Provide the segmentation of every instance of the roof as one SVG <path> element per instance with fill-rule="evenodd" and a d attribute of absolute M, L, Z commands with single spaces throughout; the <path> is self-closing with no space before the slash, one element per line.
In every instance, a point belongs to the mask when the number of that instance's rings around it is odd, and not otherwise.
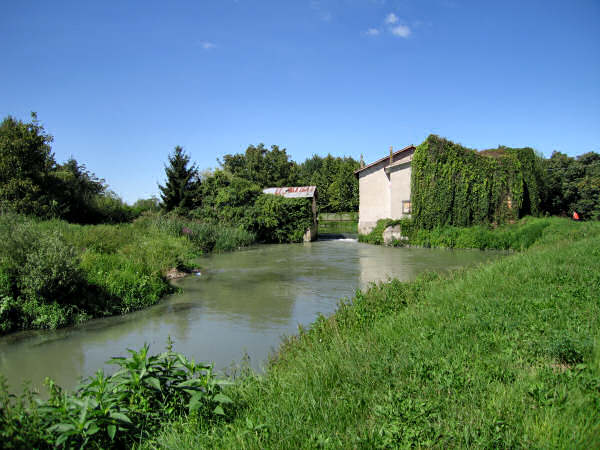
<path fill-rule="evenodd" d="M 387 156 L 382 158 L 355 171 L 355 175 L 382 162 L 386 161 L 384 160 L 389 160 L 389 155 Z M 416 149 L 414 145 L 410 145 L 408 146 L 403 148 L 392 153 L 392 157 L 394 157 L 402 153 L 412 149 Z"/>
<path fill-rule="evenodd" d="M 316 186 L 299 186 L 295 187 L 279 187 L 267 188 L 263 190 L 263 193 L 268 194 L 279 195 L 288 198 L 311 198 L 315 196 L 316 192 Z"/>

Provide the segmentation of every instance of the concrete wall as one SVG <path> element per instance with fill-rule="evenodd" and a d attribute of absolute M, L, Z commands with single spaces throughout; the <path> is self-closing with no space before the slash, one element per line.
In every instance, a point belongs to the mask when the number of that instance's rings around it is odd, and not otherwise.
<path fill-rule="evenodd" d="M 391 184 L 391 213 L 390 218 L 397 219 L 404 217 L 405 215 L 403 211 L 403 201 L 410 201 L 411 185 L 411 169 L 410 162 L 393 168 L 390 172 Z"/>
<path fill-rule="evenodd" d="M 358 232 L 362 234 L 369 233 L 374 227 L 379 219 L 391 218 L 396 219 L 408 216 L 402 212 L 402 201 L 410 199 L 410 186 L 411 172 L 410 163 L 412 159 L 413 151 L 407 151 L 395 156 L 392 164 L 387 160 L 359 172 L 359 215 Z"/>
<path fill-rule="evenodd" d="M 390 211 L 390 181 L 384 170 L 384 165 L 371 167 L 359 173 L 359 217 L 358 232 L 364 234 L 369 232 L 376 224 L 377 220 L 389 217 Z"/>

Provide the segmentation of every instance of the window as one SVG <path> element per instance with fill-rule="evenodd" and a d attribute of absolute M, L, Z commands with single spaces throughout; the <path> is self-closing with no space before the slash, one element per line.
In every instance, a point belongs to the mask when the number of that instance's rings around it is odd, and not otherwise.
<path fill-rule="evenodd" d="M 405 214 L 410 214 L 411 212 L 411 204 L 410 200 L 404 200 L 406 201 L 402 201 L 402 213 Z"/>

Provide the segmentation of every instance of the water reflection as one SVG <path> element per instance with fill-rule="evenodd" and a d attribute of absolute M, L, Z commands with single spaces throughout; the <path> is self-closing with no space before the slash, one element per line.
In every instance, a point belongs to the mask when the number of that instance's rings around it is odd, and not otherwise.
<path fill-rule="evenodd" d="M 260 369 L 269 352 L 278 347 L 282 334 L 295 334 L 298 324 L 308 325 L 319 313 L 328 314 L 334 311 L 340 298 L 352 296 L 357 288 L 365 288 L 370 282 L 385 280 L 392 277 L 408 280 L 425 270 L 443 270 L 485 261 L 500 255 L 491 252 L 385 248 L 360 244 L 354 241 L 340 240 L 291 245 L 269 245 L 238 252 L 207 257 L 201 260 L 202 276 L 189 276 L 177 283 L 184 293 L 171 296 L 152 308 L 124 316 L 91 321 L 81 326 L 52 332 L 33 332 L 19 333 L 0 339 L 0 373 L 6 375 L 14 391 L 24 379 L 31 379 L 35 387 L 40 387 L 45 376 L 49 376 L 65 387 L 73 387 L 81 375 L 89 376 L 112 356 L 125 355 L 127 348 L 139 348 L 147 341 L 155 353 L 163 349 L 169 335 L 175 342 L 175 349 L 199 360 L 214 361 L 217 367 L 223 368 L 240 359 L 247 352 L 253 367 Z"/>

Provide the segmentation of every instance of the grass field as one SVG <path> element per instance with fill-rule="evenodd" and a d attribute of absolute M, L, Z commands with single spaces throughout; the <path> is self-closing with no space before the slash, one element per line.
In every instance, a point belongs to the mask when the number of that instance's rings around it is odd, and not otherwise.
<path fill-rule="evenodd" d="M 562 219 L 550 220 L 527 250 L 481 266 L 444 275 L 429 274 L 407 284 L 394 281 L 376 286 L 341 305 L 335 316 L 318 319 L 311 328 L 285 342 L 265 376 L 246 375 L 227 391 L 235 405 L 227 410 L 230 419 L 216 423 L 188 417 L 165 426 L 156 439 L 140 444 L 148 448 L 387 448 L 391 447 L 600 448 L 600 223 L 576 223 Z"/>

